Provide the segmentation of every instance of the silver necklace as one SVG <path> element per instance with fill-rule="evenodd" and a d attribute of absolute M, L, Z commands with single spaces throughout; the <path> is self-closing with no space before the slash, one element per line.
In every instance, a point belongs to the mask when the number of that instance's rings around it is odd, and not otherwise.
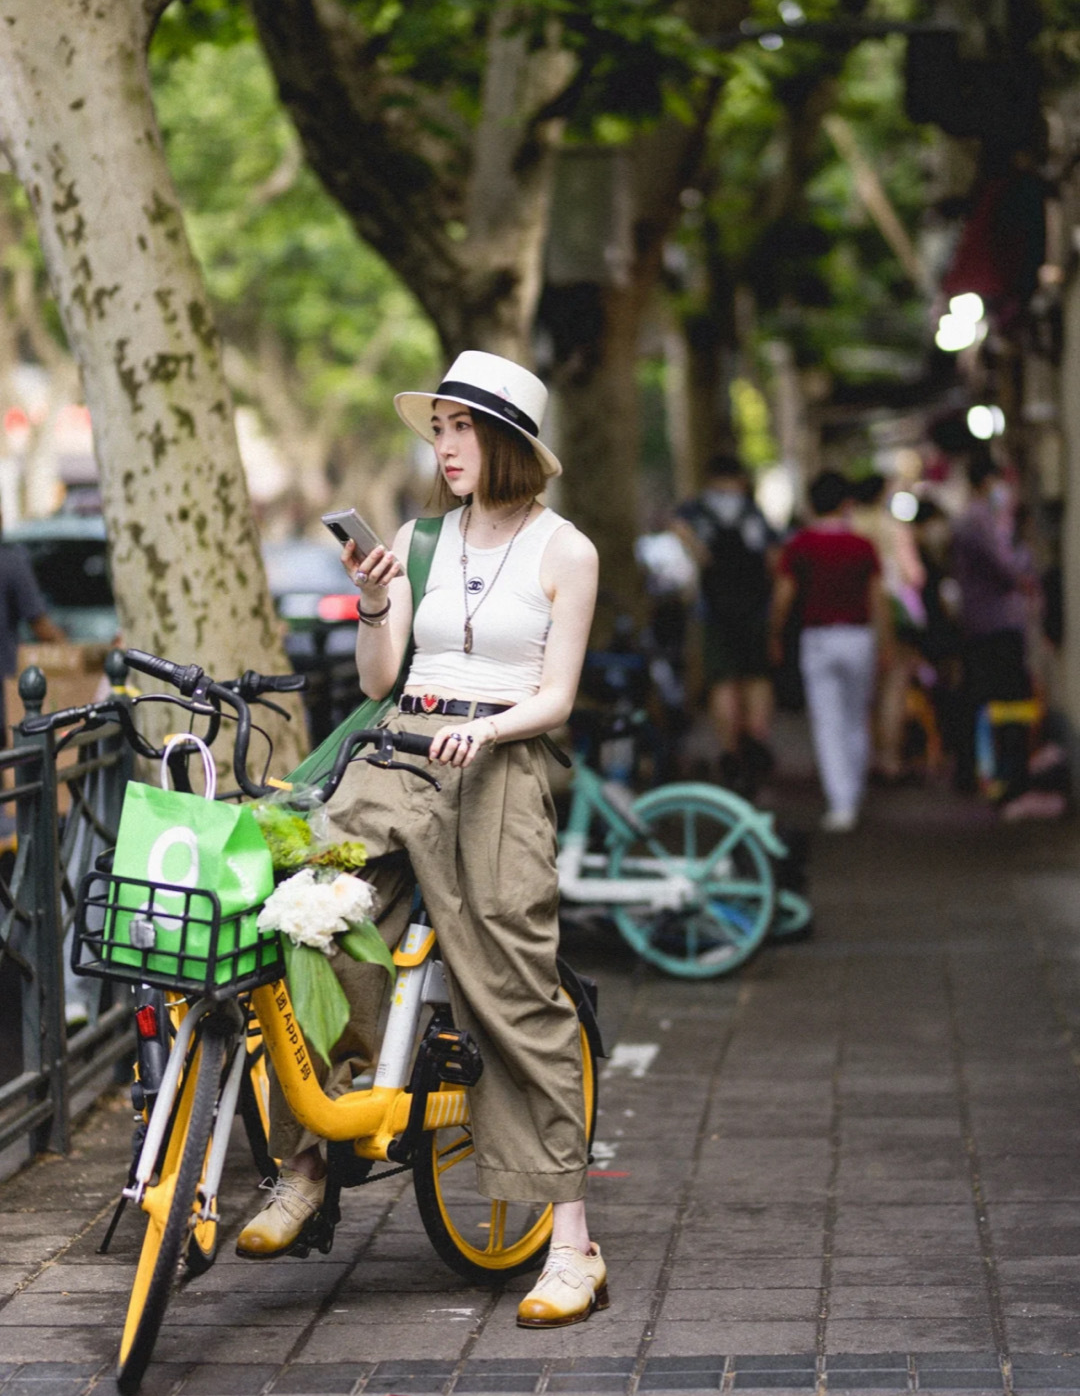
<path fill-rule="evenodd" d="M 464 518 L 462 531 L 463 545 L 461 559 L 465 619 L 464 629 L 463 652 L 469 655 L 473 649 L 473 633 L 472 620 L 494 587 L 502 571 L 514 542 L 522 530 L 529 516 L 534 501 L 530 499 L 524 507 L 521 520 L 511 537 L 494 575 L 474 609 L 470 613 L 468 600 L 467 555 L 467 538 L 472 506 L 467 506 Z M 513 517 L 511 513 L 506 521 Z"/>

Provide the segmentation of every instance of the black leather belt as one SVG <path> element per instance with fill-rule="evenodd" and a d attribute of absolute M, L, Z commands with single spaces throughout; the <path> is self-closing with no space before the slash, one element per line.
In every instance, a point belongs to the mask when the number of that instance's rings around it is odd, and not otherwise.
<path fill-rule="evenodd" d="M 429 695 L 406 695 L 401 696 L 398 706 L 400 712 L 409 715 L 421 714 L 473 719 L 492 717 L 507 710 L 514 705 L 451 699 Z"/>

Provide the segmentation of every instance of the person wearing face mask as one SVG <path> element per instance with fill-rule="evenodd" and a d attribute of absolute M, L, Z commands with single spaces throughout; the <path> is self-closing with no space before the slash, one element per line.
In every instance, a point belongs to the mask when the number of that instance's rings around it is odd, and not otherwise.
<path fill-rule="evenodd" d="M 1011 494 L 989 449 L 982 448 L 972 455 L 967 470 L 970 493 L 969 504 L 954 524 L 952 544 L 953 569 L 960 596 L 960 622 L 963 672 L 956 784 L 962 790 L 972 791 L 976 788 L 975 732 L 979 711 L 990 701 L 1019 701 L 1031 697 L 1031 683 L 1025 656 L 1026 595 L 1034 584 L 1028 555 L 1012 542 Z M 1028 735 L 1026 727 L 1014 723 L 1001 728 L 998 735 L 998 764 L 1003 788 L 999 801 L 1003 807 L 1023 793 L 1026 784 Z"/>

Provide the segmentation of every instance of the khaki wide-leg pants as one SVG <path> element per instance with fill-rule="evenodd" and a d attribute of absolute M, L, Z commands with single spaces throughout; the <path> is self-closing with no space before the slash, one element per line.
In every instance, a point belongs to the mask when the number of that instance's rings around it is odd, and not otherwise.
<path fill-rule="evenodd" d="M 409 922 L 409 862 L 440 941 L 456 1026 L 470 1032 L 479 1045 L 485 1070 L 470 1095 L 479 1192 L 506 1201 L 565 1202 L 584 1197 L 587 1170 L 581 1054 L 575 1009 L 559 990 L 556 956 L 558 936 L 555 822 L 543 751 L 538 740 L 485 748 L 468 769 L 424 766 L 441 781 L 441 791 L 406 773 L 354 763 L 328 808 L 332 839 L 363 839 L 370 859 L 364 875 L 375 884 L 384 909 L 379 928 L 393 947 Z M 325 1087 L 331 1095 L 348 1089 L 353 1071 L 373 1061 L 379 1008 L 390 981 L 382 968 L 359 964 L 339 953 L 332 962 L 353 1009 L 350 1024 L 334 1051 L 335 1063 Z M 272 1075 L 271 1086 L 271 1150 L 277 1157 L 290 1157 L 316 1141 L 292 1117 Z M 394 715 L 387 726 L 432 734 L 447 723 L 443 717 Z"/>

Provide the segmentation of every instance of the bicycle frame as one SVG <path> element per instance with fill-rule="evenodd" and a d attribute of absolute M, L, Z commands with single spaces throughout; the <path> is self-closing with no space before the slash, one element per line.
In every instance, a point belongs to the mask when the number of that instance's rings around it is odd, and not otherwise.
<path fill-rule="evenodd" d="M 375 1081 L 371 1089 L 349 1092 L 335 1098 L 328 1097 L 319 1084 L 295 1016 L 285 981 L 279 981 L 252 992 L 253 1004 L 263 1030 L 264 1041 L 287 1102 L 298 1121 L 313 1133 L 332 1141 L 353 1141 L 358 1156 L 374 1159 L 387 1159 L 394 1136 L 403 1132 L 409 1122 L 413 1099 L 407 1088 L 412 1053 L 423 1007 L 449 1003 L 441 962 L 432 958 L 436 936 L 430 925 L 413 920 L 393 957 L 397 970 Z M 428 1096 L 424 1120 L 425 1130 L 468 1121 L 467 1095 L 461 1086 L 443 1084 Z"/>
<path fill-rule="evenodd" d="M 252 1005 L 262 1029 L 264 1043 L 290 1107 L 302 1125 L 330 1141 L 352 1141 L 358 1156 L 385 1161 L 390 1144 L 409 1124 L 413 1099 L 407 1088 L 411 1057 L 424 1007 L 446 1004 L 448 999 L 441 962 L 432 957 L 436 936 L 429 925 L 413 921 L 394 956 L 398 968 L 374 1087 L 329 1098 L 319 1083 L 283 980 L 252 991 Z M 168 1205 L 172 1195 L 156 1197 L 157 1188 L 150 1182 L 179 1090 L 181 1070 L 199 1020 L 215 1006 L 209 998 L 198 1000 L 181 1019 L 135 1172 L 135 1181 L 123 1194 L 149 1211 Z M 210 1145 L 199 1220 L 219 1220 L 215 1208 L 244 1068 L 244 1043 L 241 1035 L 234 1048 Z M 444 1084 L 427 1096 L 423 1128 L 427 1130 L 468 1122 L 468 1098 L 462 1086 Z"/>
<path fill-rule="evenodd" d="M 694 878 L 672 869 L 671 858 L 626 858 L 623 867 L 644 874 L 641 878 L 608 876 L 606 854 L 588 852 L 588 836 L 594 818 L 601 819 L 609 839 L 641 836 L 644 832 L 634 812 L 632 792 L 616 782 L 604 780 L 587 766 L 575 766 L 571 806 L 565 831 L 561 834 L 558 862 L 560 893 L 570 901 L 601 906 L 643 906 L 654 912 L 678 911 L 693 905 L 701 879 L 708 877 L 748 832 L 759 838 L 768 852 L 779 857 L 786 851 L 773 830 L 771 815 L 757 809 L 748 802 L 714 785 L 686 786 L 687 792 L 706 791 L 710 799 L 721 799 L 736 817 L 726 839 L 711 852 L 708 864 L 694 866 Z M 656 869 L 662 865 L 668 870 L 667 876 L 656 877 Z"/>

